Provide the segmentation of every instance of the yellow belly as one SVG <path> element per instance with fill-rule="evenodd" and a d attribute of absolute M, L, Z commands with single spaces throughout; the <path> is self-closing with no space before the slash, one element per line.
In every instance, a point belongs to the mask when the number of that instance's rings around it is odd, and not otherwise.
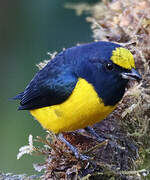
<path fill-rule="evenodd" d="M 84 128 L 87 126 L 90 126 L 102 120 L 110 113 L 114 110 L 116 106 L 104 106 L 103 102 L 102 101 L 98 96 L 92 85 L 85 80 L 81 78 L 80 77 L 72 93 L 68 99 L 64 102 L 62 104 L 45 107 L 33 110 L 30 110 L 30 112 L 40 123 L 43 127 L 47 129 L 56 133 L 71 131 L 79 129 Z"/>

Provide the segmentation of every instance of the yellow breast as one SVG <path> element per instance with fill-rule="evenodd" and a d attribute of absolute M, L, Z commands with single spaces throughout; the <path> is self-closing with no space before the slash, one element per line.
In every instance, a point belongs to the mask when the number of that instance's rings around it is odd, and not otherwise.
<path fill-rule="evenodd" d="M 45 107 L 33 110 L 30 110 L 30 113 L 40 122 L 43 127 L 47 129 L 56 133 L 71 131 L 83 128 L 92 125 L 105 118 L 108 114 L 112 112 L 115 108 L 114 106 L 104 106 L 103 102 L 102 101 L 98 96 L 92 85 L 85 80 L 81 78 L 80 77 L 72 93 L 68 99 L 64 102 L 62 104 Z"/>

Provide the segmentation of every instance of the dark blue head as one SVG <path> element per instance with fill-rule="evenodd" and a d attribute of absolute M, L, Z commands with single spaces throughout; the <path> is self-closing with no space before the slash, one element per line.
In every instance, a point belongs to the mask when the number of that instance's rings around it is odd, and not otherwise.
<path fill-rule="evenodd" d="M 121 47 L 120 45 L 108 42 L 95 42 L 89 44 L 83 45 L 76 47 L 71 48 L 66 51 L 66 57 L 69 57 L 68 61 L 73 65 L 73 69 L 74 69 L 77 76 L 85 79 L 94 86 L 95 89 L 98 94 L 103 100 L 105 105 L 115 105 L 122 97 L 125 91 L 125 88 L 127 84 L 129 79 L 134 79 L 138 80 L 141 78 L 139 74 L 135 71 L 134 59 L 131 53 L 126 49 Z"/>

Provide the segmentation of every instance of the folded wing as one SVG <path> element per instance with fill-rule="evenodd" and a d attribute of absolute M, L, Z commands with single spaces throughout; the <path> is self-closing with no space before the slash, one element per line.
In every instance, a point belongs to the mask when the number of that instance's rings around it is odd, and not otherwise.
<path fill-rule="evenodd" d="M 19 110 L 28 110 L 49 106 L 59 104 L 65 101 L 71 94 L 76 84 L 78 79 L 77 78 L 73 72 L 70 66 L 64 65 L 62 66 L 52 62 L 49 64 L 37 73 L 26 88 L 25 91 L 14 97 L 13 99 L 17 99 L 21 100 L 20 103 Z"/>

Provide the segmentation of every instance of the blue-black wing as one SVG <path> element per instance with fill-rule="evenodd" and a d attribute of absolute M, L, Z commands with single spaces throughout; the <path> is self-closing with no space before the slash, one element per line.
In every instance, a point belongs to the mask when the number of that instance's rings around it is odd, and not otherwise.
<path fill-rule="evenodd" d="M 20 94 L 13 98 L 13 99 L 17 99 L 21 100 L 20 103 L 20 107 L 17 109 L 22 110 L 28 110 L 49 106 L 59 104 L 63 102 L 69 97 L 73 90 L 78 80 L 74 73 L 73 74 L 72 68 L 70 65 L 64 64 L 63 60 L 61 56 L 57 56 L 57 58 L 55 58 L 48 63 L 44 68 L 37 73 L 26 88 L 24 92 Z"/>

